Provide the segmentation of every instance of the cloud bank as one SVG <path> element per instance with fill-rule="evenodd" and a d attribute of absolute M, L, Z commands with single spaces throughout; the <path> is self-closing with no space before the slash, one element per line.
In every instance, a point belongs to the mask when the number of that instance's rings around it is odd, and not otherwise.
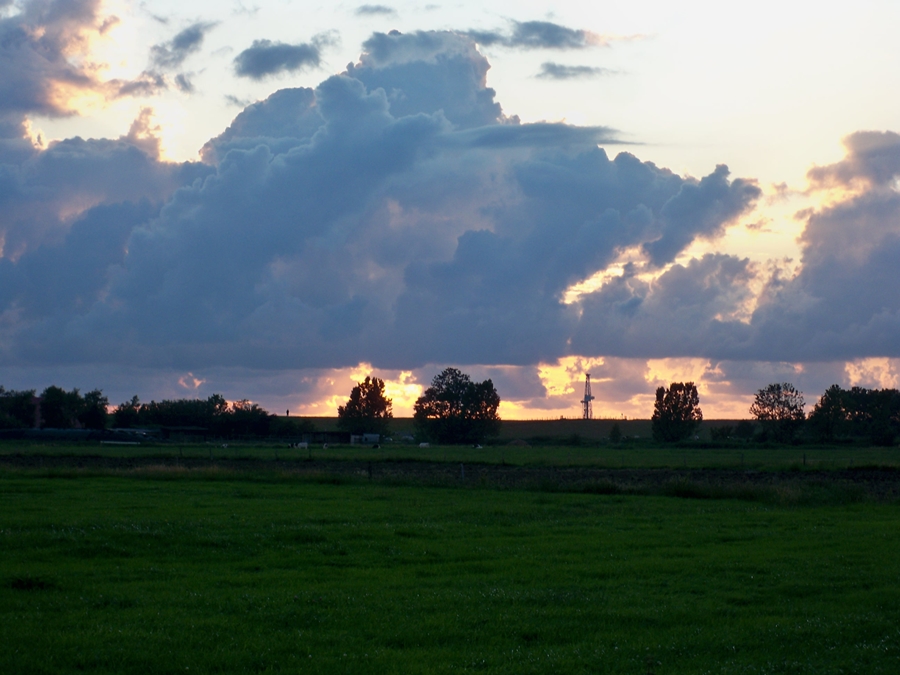
<path fill-rule="evenodd" d="M 747 259 L 721 254 L 682 258 L 697 239 L 713 239 L 753 207 L 762 192 L 753 180 L 732 177 L 723 164 L 699 178 L 681 176 L 628 153 L 607 154 L 618 142 L 614 130 L 546 123 L 526 124 L 505 113 L 485 79 L 490 66 L 469 35 L 451 32 L 374 33 L 357 63 L 313 88 L 287 88 L 247 107 L 203 149 L 204 165 L 160 162 L 148 119 L 138 119 L 129 135 L 113 140 L 69 139 L 38 150 L 24 140 L 21 114 L 52 109 L 55 82 L 79 75 L 50 59 L 35 80 L 4 101 L 7 145 L 0 156 L 0 367 L 9 368 L 108 367 L 190 371 L 232 369 L 251 371 L 350 368 L 364 361 L 378 368 L 409 372 L 433 363 L 490 364 L 527 368 L 575 356 L 606 358 L 611 373 L 629 359 L 699 358 L 718 363 L 850 360 L 870 356 L 900 356 L 900 302 L 896 293 L 900 247 L 900 143 L 896 134 L 867 132 L 848 137 L 845 161 L 809 172 L 816 190 L 842 186 L 850 196 L 810 214 L 802 240 L 802 267 L 794 279 L 770 278 L 760 297 L 751 290 L 763 274 Z M 263 77 L 304 61 L 295 51 L 267 52 L 278 45 L 259 42 L 259 60 L 237 58 L 249 77 Z M 586 37 L 536 24 L 518 24 L 509 39 L 527 46 L 564 45 Z M 573 285 L 618 265 L 622 271 L 568 302 Z M 543 395 L 532 375 L 510 370 L 504 376 L 522 392 Z M 80 27 L 96 20 L 87 2 L 73 22 Z"/>

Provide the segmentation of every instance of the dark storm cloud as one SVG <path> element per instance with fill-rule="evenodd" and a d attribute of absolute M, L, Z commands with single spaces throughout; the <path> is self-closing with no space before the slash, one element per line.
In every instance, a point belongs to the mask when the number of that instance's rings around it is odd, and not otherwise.
<path fill-rule="evenodd" d="M 313 43 L 304 43 L 294 45 L 262 39 L 254 41 L 251 46 L 240 53 L 234 60 L 235 71 L 237 75 L 257 80 L 283 72 L 293 72 L 308 67 L 319 67 L 321 60 L 321 54 L 320 45 Z"/>
<path fill-rule="evenodd" d="M 592 78 L 611 74 L 616 72 L 605 68 L 580 65 L 567 65 L 550 62 L 546 62 L 541 65 L 541 71 L 535 76 L 542 79 L 564 80 Z"/>
<path fill-rule="evenodd" d="M 356 8 L 354 13 L 358 16 L 375 16 L 396 15 L 396 10 L 388 6 L 371 4 L 365 4 Z"/>
<path fill-rule="evenodd" d="M 570 28 L 547 21 L 530 21 L 524 22 L 512 21 L 512 32 L 468 30 L 467 34 L 478 43 L 485 46 L 501 45 L 505 47 L 527 49 L 543 49 L 578 50 L 606 43 L 603 37 L 585 30 Z"/>
<path fill-rule="evenodd" d="M 156 67 L 164 69 L 172 69 L 180 67 L 187 58 L 200 50 L 206 34 L 218 24 L 212 23 L 197 22 L 181 31 L 168 42 L 156 45 L 151 48 L 151 61 Z"/>

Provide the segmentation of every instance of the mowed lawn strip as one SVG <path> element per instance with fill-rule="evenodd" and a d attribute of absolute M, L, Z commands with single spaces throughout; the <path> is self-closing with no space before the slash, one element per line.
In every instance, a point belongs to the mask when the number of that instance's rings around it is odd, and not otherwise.
<path fill-rule="evenodd" d="M 332 672 L 660 673 L 900 673 L 900 511 L 893 505 L 864 504 L 787 508 L 745 502 L 369 485 L 96 477 L 54 479 L 6 475 L 0 483 L 0 673 Z"/>

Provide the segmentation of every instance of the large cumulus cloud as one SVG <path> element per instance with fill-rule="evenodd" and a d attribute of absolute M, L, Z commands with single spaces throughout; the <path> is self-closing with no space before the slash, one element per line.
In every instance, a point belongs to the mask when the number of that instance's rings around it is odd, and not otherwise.
<path fill-rule="evenodd" d="M 392 30 L 389 34 L 377 33 L 364 43 L 365 50 L 358 63 L 348 65 L 347 74 L 365 84 L 369 90 L 383 88 L 390 101 L 392 115 L 399 117 L 441 110 L 446 118 L 459 127 L 474 127 L 492 124 L 503 119 L 501 107 L 494 99 L 496 91 L 486 86 L 486 76 L 490 66 L 486 59 L 476 51 L 474 42 L 456 34 L 447 32 L 419 31 L 407 34 Z"/>
<path fill-rule="evenodd" d="M 563 295 L 572 284 L 607 266 L 623 249 L 643 250 L 651 269 L 663 269 L 697 237 L 713 236 L 751 205 L 760 192 L 752 182 L 730 178 L 724 166 L 699 179 L 685 178 L 623 152 L 612 159 L 596 145 L 616 142 L 610 129 L 522 123 L 505 115 L 484 80 L 489 66 L 468 37 L 454 33 L 374 34 L 359 62 L 311 90 L 284 90 L 242 112 L 226 131 L 208 144 L 204 154 L 216 167 L 210 175 L 194 172 L 161 208 L 137 202 L 121 211 L 121 227 L 108 233 L 114 243 L 89 263 L 101 269 L 62 302 L 48 302 L 42 289 L 20 289 L 5 307 L 19 317 L 3 338 L 6 363 L 113 362 L 172 368 L 236 366 L 251 368 L 342 367 L 368 361 L 385 368 L 408 369 L 435 362 L 529 364 L 560 357 L 582 348 L 596 354 L 635 349 L 611 333 L 604 339 L 588 328 L 619 308 L 602 293 L 581 303 L 565 305 Z M 713 289 L 740 286 L 748 272 L 746 262 L 719 256 L 668 271 L 660 282 L 672 295 L 636 290 L 645 307 L 669 312 L 680 288 L 703 291 L 690 318 L 700 333 L 742 299 L 740 292 Z M 8 278 L 29 274 L 60 255 L 39 251 L 6 264 Z M 89 223 L 108 223 L 109 213 L 98 209 L 56 246 L 79 248 Z"/>
<path fill-rule="evenodd" d="M 840 199 L 807 215 L 800 272 L 793 279 L 772 278 L 759 298 L 760 269 L 748 259 L 713 253 L 691 259 L 684 254 L 698 238 L 712 239 L 753 206 L 761 191 L 753 181 L 732 177 L 723 165 L 698 178 L 684 177 L 625 152 L 608 153 L 618 140 L 610 128 L 523 123 L 504 112 L 485 79 L 489 64 L 466 35 L 448 32 L 373 34 L 358 62 L 312 89 L 283 89 L 245 109 L 203 148 L 204 165 L 161 162 L 148 114 L 118 139 L 69 139 L 39 150 L 27 142 L 21 116 L 7 119 L 8 144 L 0 159 L 0 364 L 10 372 L 49 372 L 64 365 L 74 372 L 196 372 L 217 373 L 222 382 L 238 380 L 250 373 L 351 368 L 364 361 L 378 368 L 419 372 L 427 364 L 474 365 L 535 407 L 550 397 L 533 366 L 571 355 L 604 356 L 597 389 L 624 378 L 637 396 L 648 386 L 647 358 L 702 358 L 709 385 L 757 389 L 761 378 L 806 378 L 818 390 L 841 370 L 836 363 L 868 356 L 897 356 L 900 332 L 897 261 L 900 257 L 900 136 L 866 131 L 848 137 L 846 159 L 809 172 L 812 191 L 840 190 Z M 615 267 L 600 286 L 570 302 L 573 284 Z M 802 372 L 785 363 L 810 360 L 827 364 Z M 39 97 L 22 109 L 42 111 Z"/>

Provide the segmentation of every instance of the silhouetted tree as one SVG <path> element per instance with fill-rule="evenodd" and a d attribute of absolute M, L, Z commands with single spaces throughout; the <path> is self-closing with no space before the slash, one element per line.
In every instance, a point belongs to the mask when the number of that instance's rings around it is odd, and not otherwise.
<path fill-rule="evenodd" d="M 385 385 L 382 379 L 367 376 L 364 381 L 354 386 L 346 405 L 338 407 L 338 427 L 343 430 L 352 434 L 373 433 L 384 435 L 389 431 L 389 423 L 392 418 L 392 399 L 385 398 Z"/>
<path fill-rule="evenodd" d="M 793 439 L 805 420 L 803 395 L 791 383 L 773 383 L 757 392 L 754 403 L 750 406 L 750 412 L 762 425 L 767 434 L 776 440 L 782 442 L 789 442 Z"/>
<path fill-rule="evenodd" d="M 193 427 L 205 429 L 213 435 L 226 437 L 243 436 L 269 436 L 275 417 L 256 404 L 244 399 L 229 404 L 221 394 L 214 394 L 206 399 L 186 399 L 155 401 L 142 405 L 137 396 L 118 405 L 112 414 L 114 427 L 125 428 L 140 426 L 153 427 Z"/>
<path fill-rule="evenodd" d="M 136 394 L 130 401 L 123 402 L 116 407 L 113 412 L 113 426 L 119 428 L 130 428 L 140 426 L 141 422 L 141 406 L 139 398 Z"/>
<path fill-rule="evenodd" d="M 84 395 L 80 408 L 78 419 L 86 429 L 101 430 L 106 427 L 108 412 L 107 413 L 108 400 L 100 390 L 92 390 Z"/>
<path fill-rule="evenodd" d="M 474 443 L 498 434 L 501 422 L 498 413 L 500 398 L 490 379 L 477 383 L 456 368 L 447 368 L 432 379 L 432 384 L 414 404 L 414 417 L 417 433 L 424 438 L 442 443 Z"/>
<path fill-rule="evenodd" d="M 895 389 L 872 390 L 853 387 L 848 395 L 850 412 L 858 429 L 858 433 L 869 437 L 870 442 L 875 445 L 888 446 L 893 444 L 900 428 L 900 392 Z"/>
<path fill-rule="evenodd" d="M 220 394 L 214 394 L 206 399 L 187 399 L 155 401 L 141 405 L 139 413 L 140 424 L 150 426 L 177 427 L 201 427 L 213 431 L 217 430 L 219 418 L 228 413 L 228 403 Z"/>
<path fill-rule="evenodd" d="M 272 415 L 258 405 L 247 400 L 243 399 L 231 404 L 230 408 L 225 414 L 219 415 L 216 419 L 218 426 L 216 430 L 220 435 L 235 436 L 265 436 L 269 433 Z"/>
<path fill-rule="evenodd" d="M 82 410 L 83 400 L 77 388 L 68 393 L 62 388 L 51 385 L 44 390 L 41 395 L 41 406 L 42 428 L 68 429 L 74 427 Z"/>
<path fill-rule="evenodd" d="M 30 428 L 34 426 L 35 409 L 34 398 L 35 390 L 17 391 L 7 390 L 0 385 L 0 428 Z"/>
<path fill-rule="evenodd" d="M 830 441 L 846 429 L 848 421 L 847 398 L 848 393 L 835 383 L 828 389 L 814 406 L 813 410 L 808 417 L 809 424 L 816 437 L 822 441 Z"/>
<path fill-rule="evenodd" d="M 652 430 L 654 441 L 672 442 L 688 438 L 702 421 L 702 411 L 699 407 L 699 397 L 696 386 L 693 382 L 680 383 L 676 382 L 671 384 L 669 388 L 659 387 L 656 391 L 656 398 L 652 420 Z"/>

